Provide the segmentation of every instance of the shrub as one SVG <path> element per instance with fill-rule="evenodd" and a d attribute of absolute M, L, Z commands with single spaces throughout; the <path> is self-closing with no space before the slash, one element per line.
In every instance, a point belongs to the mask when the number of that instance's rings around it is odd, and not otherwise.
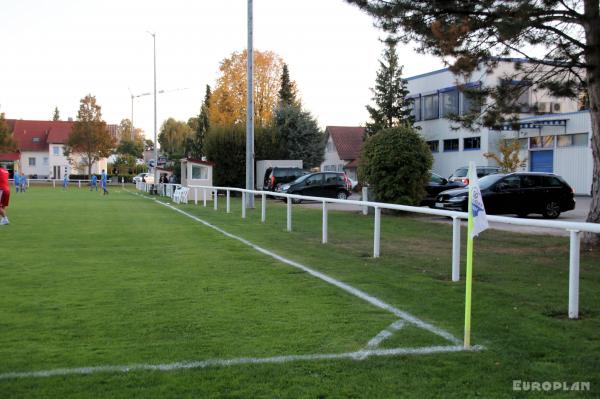
<path fill-rule="evenodd" d="M 433 159 L 431 152 L 422 137 L 412 128 L 408 126 L 402 126 L 383 130 L 368 139 L 364 144 L 360 159 L 358 171 L 361 181 L 367 181 L 376 201 L 409 205 L 418 205 L 425 195 L 425 186 L 429 180 Z"/>

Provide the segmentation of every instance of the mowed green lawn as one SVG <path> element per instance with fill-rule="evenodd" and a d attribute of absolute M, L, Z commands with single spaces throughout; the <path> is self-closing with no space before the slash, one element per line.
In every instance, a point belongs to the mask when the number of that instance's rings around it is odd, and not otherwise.
<path fill-rule="evenodd" d="M 262 254 L 153 201 L 113 188 L 108 198 L 87 190 L 34 188 L 24 195 L 13 195 L 9 214 L 12 224 L 0 230 L 0 374 L 105 365 L 166 364 L 183 361 L 348 352 L 357 350 L 398 318 L 339 289 Z M 567 320 L 568 239 L 488 231 L 477 239 L 473 312 L 473 343 L 485 345 L 485 351 L 377 357 L 360 360 L 308 360 L 279 364 L 249 364 L 166 371 L 109 372 L 86 375 L 0 379 L 0 397 L 290 397 L 516 397 L 547 396 L 545 392 L 513 392 L 513 381 L 591 381 L 591 392 L 557 392 L 557 396 L 596 397 L 600 387 L 600 257 L 583 254 L 581 273 L 581 321 Z M 384 216 L 382 228 L 382 258 L 372 260 L 372 218 L 349 213 L 330 212 L 330 245 L 320 245 L 320 211 L 294 207 L 294 232 L 285 232 L 285 208 L 278 201 L 269 201 L 266 225 L 261 224 L 259 211 L 251 211 L 245 221 L 240 218 L 239 200 L 232 200 L 232 214 L 188 204 L 180 207 L 236 235 L 348 283 L 462 338 L 464 283 L 450 283 L 451 227 L 405 217 Z M 418 347 L 450 344 L 439 337 L 408 325 L 381 344 L 381 348 Z"/>

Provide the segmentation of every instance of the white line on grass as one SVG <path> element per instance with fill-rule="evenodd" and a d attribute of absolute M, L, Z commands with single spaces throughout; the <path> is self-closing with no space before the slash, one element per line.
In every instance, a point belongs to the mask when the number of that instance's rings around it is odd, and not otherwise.
<path fill-rule="evenodd" d="M 404 320 L 398 320 L 390 325 L 390 326 L 383 330 L 370 340 L 367 344 L 367 348 L 371 349 L 376 348 L 385 340 L 393 335 L 397 331 L 401 329 L 404 325 Z"/>
<path fill-rule="evenodd" d="M 208 222 L 182 210 L 158 200 L 149 198 L 138 194 L 142 198 L 150 199 L 162 205 L 182 214 L 215 230 L 226 236 L 239 241 L 251 247 L 257 251 L 289 265 L 302 270 L 315 277 L 320 279 L 345 291 L 377 307 L 385 310 L 410 323 L 441 337 L 455 344 L 459 344 L 463 342 L 450 333 L 418 318 L 404 311 L 398 309 L 386 303 L 381 300 L 347 284 L 292 260 L 285 258 L 255 244 L 245 239 L 230 233 Z"/>
<path fill-rule="evenodd" d="M 221 366 L 229 366 L 249 364 L 273 364 L 299 361 L 332 360 L 348 359 L 353 360 L 361 360 L 373 356 L 373 357 L 407 355 L 421 355 L 437 353 L 458 352 L 466 350 L 461 346 L 435 346 L 416 348 L 371 349 L 335 354 L 323 354 L 293 355 L 258 358 L 249 357 L 225 359 L 212 359 L 197 361 L 178 362 L 165 364 L 148 364 L 114 365 L 92 367 L 66 368 L 28 372 L 12 372 L 0 374 L 0 380 L 27 378 L 39 378 L 72 375 L 84 375 L 100 373 L 120 372 L 124 373 L 136 371 L 170 371 Z M 477 351 L 483 348 L 474 345 L 469 351 Z"/>

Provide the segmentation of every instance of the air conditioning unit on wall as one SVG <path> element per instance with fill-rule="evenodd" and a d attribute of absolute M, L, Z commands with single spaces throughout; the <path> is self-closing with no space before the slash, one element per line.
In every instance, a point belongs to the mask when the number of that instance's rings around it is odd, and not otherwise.
<path fill-rule="evenodd" d="M 561 112 L 561 103 L 552 103 L 552 111 L 550 112 L 557 113 Z"/>
<path fill-rule="evenodd" d="M 552 112 L 551 107 L 552 104 L 549 102 L 538 102 L 535 104 L 536 112 L 542 114 L 546 113 L 550 113 Z"/>

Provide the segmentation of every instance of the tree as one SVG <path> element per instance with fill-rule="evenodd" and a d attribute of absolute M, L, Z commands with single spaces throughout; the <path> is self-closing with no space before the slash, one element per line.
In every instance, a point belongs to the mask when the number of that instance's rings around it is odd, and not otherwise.
<path fill-rule="evenodd" d="M 201 107 L 200 114 L 196 117 L 191 118 L 188 120 L 188 124 L 194 133 L 188 143 L 189 152 L 189 156 L 200 159 L 204 155 L 203 150 L 204 138 L 210 127 L 209 112 L 211 93 L 210 85 L 206 85 L 205 97 Z"/>
<path fill-rule="evenodd" d="M 80 100 L 80 106 L 77 117 L 72 130 L 65 147 L 65 155 L 69 157 L 75 154 L 81 154 L 82 158 L 82 164 L 86 166 L 88 170 L 88 177 L 91 177 L 91 170 L 93 163 L 98 161 L 111 155 L 116 143 L 115 139 L 108 131 L 105 123 L 102 119 L 101 112 L 101 108 L 96 102 L 96 97 L 89 94 Z"/>
<path fill-rule="evenodd" d="M 213 171 L 214 184 L 218 186 L 245 187 L 245 158 L 246 154 L 245 139 L 245 125 L 237 125 L 233 126 L 212 126 L 205 137 L 205 150 L 206 156 L 209 161 L 214 162 L 216 166 Z M 280 148 L 276 133 L 274 129 L 270 127 L 264 128 L 259 127 L 255 131 L 255 151 L 257 159 L 281 159 Z"/>
<path fill-rule="evenodd" d="M 17 150 L 17 146 L 12 136 L 12 133 L 7 123 L 6 122 L 4 113 L 0 113 L 0 153 L 5 152 L 12 152 Z"/>
<path fill-rule="evenodd" d="M 130 119 L 122 119 L 117 129 L 118 145 L 116 152 L 123 155 L 127 154 L 138 158 L 142 158 L 144 149 L 144 137 L 141 129 L 134 129 L 134 134 L 131 133 L 132 125 Z"/>
<path fill-rule="evenodd" d="M 324 155 L 324 134 L 319 128 L 316 121 L 309 112 L 302 110 L 299 106 L 291 105 L 280 105 L 276 110 L 274 118 L 274 127 L 276 131 L 279 144 L 282 150 L 283 159 L 302 159 L 304 166 L 308 168 L 317 166 L 323 161 Z"/>
<path fill-rule="evenodd" d="M 519 156 L 520 148 L 521 150 L 519 140 L 515 139 L 510 140 L 504 140 L 499 143 L 498 148 L 499 155 L 494 152 L 488 152 L 483 154 L 486 158 L 493 159 L 501 169 L 501 173 L 509 173 L 516 172 L 519 168 L 524 167 L 526 163 L 526 158 L 521 160 Z"/>
<path fill-rule="evenodd" d="M 193 133 L 190 127 L 184 122 L 176 120 L 172 118 L 168 118 L 161 127 L 158 139 L 162 152 L 166 153 L 171 158 L 186 155 L 188 139 Z"/>
<path fill-rule="evenodd" d="M 367 139 L 361 152 L 358 171 L 360 180 L 368 183 L 377 201 L 409 205 L 418 205 L 425 195 L 425 187 L 430 178 L 430 173 L 433 161 L 432 153 L 426 143 L 413 127 L 404 124 L 400 127 L 385 129 Z"/>
<path fill-rule="evenodd" d="M 247 51 L 241 53 L 236 52 L 221 62 L 220 69 L 221 74 L 217 81 L 215 89 L 210 97 L 209 118 L 211 126 L 228 126 L 245 124 L 246 118 L 246 100 L 247 86 L 246 69 Z M 273 112 L 278 102 L 279 80 L 282 72 L 283 64 L 282 58 L 270 51 L 262 52 L 254 50 L 254 116 L 255 126 L 260 127 L 267 126 L 271 121 Z"/>
<path fill-rule="evenodd" d="M 399 63 L 396 51 L 396 42 L 390 39 L 386 40 L 386 47 L 383 54 L 383 59 L 379 61 L 380 68 L 377 73 L 375 87 L 371 89 L 375 106 L 366 105 L 372 122 L 367 122 L 365 126 L 365 132 L 367 136 L 371 136 L 383 129 L 395 127 L 405 124 L 412 125 L 413 119 L 410 114 L 410 110 L 406 97 L 409 94 L 406 80 L 402 79 L 402 67 Z"/>
<path fill-rule="evenodd" d="M 55 121 L 60 121 L 60 114 L 58 108 L 59 107 L 55 107 L 53 114 L 52 120 Z"/>
<path fill-rule="evenodd" d="M 297 90 L 296 83 L 290 80 L 289 70 L 288 65 L 284 62 L 282 70 L 280 81 L 280 88 L 278 94 L 279 104 L 288 105 L 301 106 L 301 104 L 297 97 Z"/>
<path fill-rule="evenodd" d="M 548 90 L 551 95 L 558 96 L 576 97 L 583 88 L 587 91 L 592 125 L 593 178 L 591 207 L 587 218 L 588 222 L 600 223 L 600 50 L 600 5 L 598 0 L 509 0 L 434 1 L 420 0 L 346 0 L 373 15 L 381 28 L 395 35 L 405 43 L 412 41 L 418 43 L 418 50 L 451 59 L 451 70 L 457 74 L 468 75 L 481 65 L 491 68 L 499 61 L 495 56 L 506 56 L 517 54 L 528 62 L 517 64 L 520 75 L 539 87 Z M 470 124 L 478 121 L 487 126 L 493 126 L 506 114 L 501 107 L 507 103 L 502 101 L 496 105 L 484 108 L 485 115 L 477 119 L 472 118 L 462 121 Z M 600 235 L 586 233 L 583 240 L 590 246 L 600 246 Z"/>

